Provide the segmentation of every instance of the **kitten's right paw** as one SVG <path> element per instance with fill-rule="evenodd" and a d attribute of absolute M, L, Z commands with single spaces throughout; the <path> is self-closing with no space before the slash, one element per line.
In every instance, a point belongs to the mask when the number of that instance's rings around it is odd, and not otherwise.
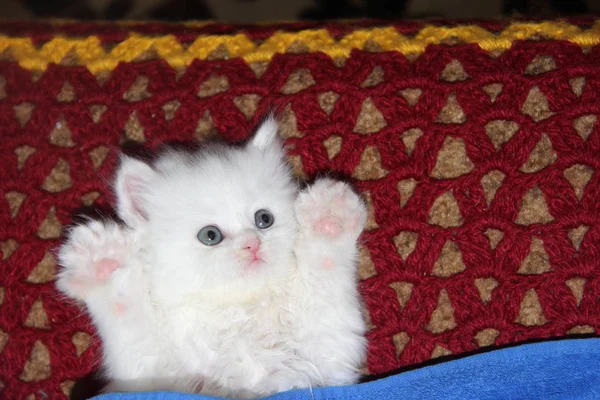
<path fill-rule="evenodd" d="M 362 231 L 366 222 L 367 212 L 364 203 L 359 197 L 347 184 L 329 179 L 320 179 L 307 189 L 299 194 L 295 205 L 297 217 L 301 226 L 305 229 L 315 234 L 333 239 L 345 237 L 355 241 Z"/>
<path fill-rule="evenodd" d="M 57 286 L 61 291 L 71 297 L 84 300 L 89 293 L 95 289 L 105 285 L 115 271 L 119 269 L 126 261 L 131 249 L 130 241 L 120 226 L 113 222 L 91 221 L 87 224 L 77 226 L 72 229 L 67 241 L 60 249 L 58 256 L 62 269 L 58 275 Z"/>

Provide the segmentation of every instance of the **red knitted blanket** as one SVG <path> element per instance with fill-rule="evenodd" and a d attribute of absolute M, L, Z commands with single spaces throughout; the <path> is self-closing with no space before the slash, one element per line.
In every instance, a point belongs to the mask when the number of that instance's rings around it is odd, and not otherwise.
<path fill-rule="evenodd" d="M 269 109 L 281 111 L 283 136 L 290 146 L 290 158 L 299 176 L 310 177 L 321 171 L 332 171 L 351 178 L 368 201 L 370 216 L 361 254 L 360 276 L 369 324 L 369 352 L 365 373 L 381 373 L 446 355 L 458 355 L 485 347 L 574 334 L 597 333 L 600 327 L 600 133 L 596 124 L 600 106 L 600 33 L 592 21 L 579 21 L 577 25 L 558 22 L 512 23 L 499 22 L 452 26 L 411 23 L 374 27 L 369 24 L 295 25 L 238 28 L 215 25 L 0 25 L 0 84 L 0 389 L 2 398 L 55 399 L 69 392 L 74 382 L 97 368 L 99 345 L 89 321 L 77 308 L 58 297 L 52 282 L 57 269 L 52 250 L 60 244 L 61 229 L 70 223 L 74 214 L 86 205 L 110 211 L 111 199 L 107 181 L 112 175 L 118 147 L 132 141 L 151 148 L 170 141 L 194 142 L 218 135 L 231 142 L 246 138 Z"/>

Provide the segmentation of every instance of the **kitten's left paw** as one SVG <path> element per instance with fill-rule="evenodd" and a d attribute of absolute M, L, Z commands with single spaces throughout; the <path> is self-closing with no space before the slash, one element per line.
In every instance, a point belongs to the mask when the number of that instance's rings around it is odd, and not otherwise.
<path fill-rule="evenodd" d="M 356 240 L 362 231 L 366 222 L 367 216 L 366 208 L 363 202 L 359 197 L 347 184 L 329 179 L 320 179 L 306 190 L 300 193 L 295 204 L 296 214 L 302 228 L 313 232 L 319 235 L 333 238 L 346 237 Z"/>

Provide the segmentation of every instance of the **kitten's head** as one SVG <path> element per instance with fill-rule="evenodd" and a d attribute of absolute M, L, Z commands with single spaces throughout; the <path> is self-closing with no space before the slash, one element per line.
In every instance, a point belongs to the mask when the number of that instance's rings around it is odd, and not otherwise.
<path fill-rule="evenodd" d="M 297 189 L 286 162 L 282 144 L 277 136 L 278 126 L 272 118 L 263 123 L 249 143 L 242 148 L 221 146 L 209 147 L 194 154 L 170 151 L 160 155 L 152 166 L 131 158 L 124 157 L 117 175 L 116 184 L 117 207 L 119 215 L 131 228 L 142 233 L 145 249 L 151 262 L 151 273 L 156 290 L 167 296 L 172 291 L 175 298 L 215 288 L 251 287 L 274 276 L 282 266 L 289 265 L 293 255 L 293 244 L 297 225 L 293 207 Z"/>

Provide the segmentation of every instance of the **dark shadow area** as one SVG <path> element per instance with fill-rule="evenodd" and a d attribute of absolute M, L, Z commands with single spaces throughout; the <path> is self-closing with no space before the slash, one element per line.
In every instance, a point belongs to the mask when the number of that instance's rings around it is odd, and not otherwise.
<path fill-rule="evenodd" d="M 426 18 L 467 18 L 538 17 L 547 18 L 559 16 L 582 16 L 600 10 L 600 0 L 494 0 L 477 5 L 477 11 L 473 7 L 474 2 L 463 5 L 460 0 L 291 0 L 276 3 L 266 0 L 158 0 L 150 2 L 143 0 L 6 0 L 0 3 L 0 10 L 4 18 L 12 19 L 57 18 L 85 20 L 105 20 L 109 21 L 130 20 L 149 20 L 169 22 L 193 20 L 252 23 L 277 20 L 306 20 L 319 21 L 345 19 L 373 19 L 378 20 Z M 252 10 L 252 15 L 248 15 L 248 10 Z"/>

